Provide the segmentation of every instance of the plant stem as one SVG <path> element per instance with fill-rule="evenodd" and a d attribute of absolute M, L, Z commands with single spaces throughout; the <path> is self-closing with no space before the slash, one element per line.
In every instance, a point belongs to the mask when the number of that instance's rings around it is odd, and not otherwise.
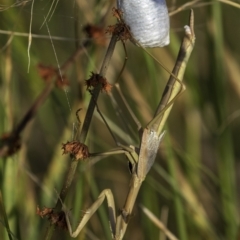
<path fill-rule="evenodd" d="M 101 84 L 98 84 L 94 89 L 92 93 L 92 96 L 88 107 L 80 137 L 80 142 L 84 143 L 87 137 L 87 133 L 88 133 L 92 117 L 94 112 L 97 99 L 101 90 Z M 69 168 L 65 181 L 55 208 L 56 212 L 57 211 L 61 210 L 62 206 L 62 205 L 67 195 L 69 187 L 70 188 L 79 162 L 74 159 L 73 159 Z M 105 77 L 109 64 L 110 61 L 114 51 L 117 40 L 118 42 L 118 37 L 115 35 L 113 35 L 110 42 L 104 59 L 99 74 L 103 77 Z M 51 224 L 48 229 L 47 233 L 46 234 L 45 240 L 51 240 L 54 229 L 54 225 Z"/>

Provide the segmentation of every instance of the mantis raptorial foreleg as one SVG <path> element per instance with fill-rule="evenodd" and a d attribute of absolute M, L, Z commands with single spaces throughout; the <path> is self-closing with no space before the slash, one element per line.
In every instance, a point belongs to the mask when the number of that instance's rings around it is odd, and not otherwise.
<path fill-rule="evenodd" d="M 159 104 L 159 106 L 152 121 L 143 129 L 140 141 L 140 147 L 139 151 L 136 151 L 132 148 L 123 148 L 118 150 L 129 152 L 126 155 L 133 165 L 131 173 L 132 176 L 127 197 L 124 205 L 120 213 L 116 219 L 115 206 L 113 196 L 110 189 L 103 190 L 98 198 L 88 210 L 87 210 L 77 228 L 73 233 L 68 215 L 66 214 L 67 227 L 71 236 L 76 237 L 87 222 L 103 202 L 106 197 L 109 211 L 110 227 L 113 235 L 113 239 L 122 239 L 126 231 L 129 220 L 132 214 L 132 211 L 141 185 L 154 162 L 162 138 L 164 134 L 163 131 L 163 126 L 166 121 L 172 105 L 176 98 L 184 90 L 184 86 L 181 82 L 183 79 L 183 75 L 185 71 L 186 65 L 192 51 L 194 45 L 195 39 L 193 28 L 193 10 L 190 17 L 190 26 L 185 26 L 185 35 L 179 53 L 177 61 L 166 88 L 164 92 L 163 97 Z"/>

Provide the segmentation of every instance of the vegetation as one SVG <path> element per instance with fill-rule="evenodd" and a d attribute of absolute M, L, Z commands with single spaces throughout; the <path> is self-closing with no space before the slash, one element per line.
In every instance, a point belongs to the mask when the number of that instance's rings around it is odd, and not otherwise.
<path fill-rule="evenodd" d="M 105 152 L 117 147 L 99 112 L 95 111 L 92 120 L 85 123 L 90 124 L 89 129 L 83 126 L 86 113 L 92 96 L 86 89 L 86 80 L 100 71 L 111 35 L 105 32 L 108 27 L 116 23 L 116 18 L 111 14 L 115 1 L 96 0 L 71 2 L 67 1 L 19 1 L 3 0 L 0 6 L 0 60 L 1 64 L 0 81 L 0 239 L 45 239 L 50 225 L 46 218 L 42 218 L 38 208 L 53 208 L 63 200 L 75 227 L 85 210 L 95 201 L 102 190 L 108 188 L 112 190 L 117 210 L 122 208 L 128 191 L 130 176 L 127 159 L 124 154 L 92 157 L 79 163 L 63 153 L 62 144 L 75 139 L 87 145 L 90 153 Z M 171 41 L 168 47 L 147 50 L 167 68 L 171 70 L 174 66 L 184 33 L 184 25 L 188 24 L 189 8 L 194 9 L 196 43 L 184 77 L 185 91 L 177 97 L 166 125 L 166 133 L 160 147 L 155 163 L 142 185 L 124 239 L 164 239 L 165 230 L 156 226 L 156 221 L 150 220 L 146 213 L 148 209 L 167 227 L 171 234 L 182 240 L 219 239 L 238 239 L 239 233 L 238 187 L 239 182 L 240 130 L 239 120 L 240 74 L 238 67 L 239 57 L 239 4 L 229 1 L 193 1 L 189 2 L 168 0 L 167 3 L 171 18 Z M 129 41 L 125 41 L 126 53 L 120 40 L 116 45 L 106 76 L 107 81 L 111 84 L 118 80 L 122 94 L 143 127 L 151 120 L 158 103 L 163 93 L 169 74 L 156 60 L 143 49 L 134 45 Z M 98 100 L 98 106 L 118 141 L 125 145 L 139 146 L 139 138 L 138 129 L 117 90 L 114 86 L 111 91 L 101 91 Z M 77 239 L 111 239 L 107 207 L 104 203 L 79 235 Z M 71 239 L 68 232 L 57 227 L 50 239 Z M 66 184 L 66 176 L 76 167 L 70 186 L 63 193 L 62 189 Z M 88 130 L 80 134 L 78 117 L 80 121 L 80 128 Z M 127 54 L 127 61 L 123 71 L 121 72 Z M 95 108 L 97 95 L 92 101 Z M 76 112 L 81 109 L 76 118 Z"/>

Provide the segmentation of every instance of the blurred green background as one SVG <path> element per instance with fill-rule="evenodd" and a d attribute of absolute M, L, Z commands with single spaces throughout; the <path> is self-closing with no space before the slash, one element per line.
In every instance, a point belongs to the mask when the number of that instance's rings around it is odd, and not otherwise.
<path fill-rule="evenodd" d="M 239 66 L 240 56 L 239 5 L 231 6 L 232 1 L 188 1 L 189 6 L 184 7 L 185 1 L 168 0 L 167 4 L 171 15 L 171 44 L 163 49 L 148 49 L 168 70 L 173 68 L 184 32 L 184 26 L 188 24 L 189 8 L 194 8 L 196 44 L 189 62 L 184 79 L 186 90 L 176 101 L 166 126 L 167 133 L 161 146 L 155 163 L 140 191 L 126 235 L 125 239 L 165 239 L 159 229 L 147 218 L 139 207 L 139 203 L 146 206 L 181 240 L 220 239 L 240 239 L 239 224 L 240 144 L 240 73 Z M 103 0 L 53 1 L 30 1 L 19 1 L 1 0 L 0 8 L 0 135 L 10 132 L 21 120 L 39 94 L 43 91 L 46 84 L 40 75 L 38 65 L 53 67 L 61 66 L 86 39 L 90 43 L 63 73 L 69 81 L 69 86 L 62 88 L 55 87 L 21 134 L 21 148 L 15 155 L 0 158 L 0 187 L 13 239 L 43 239 L 49 222 L 36 215 L 36 206 L 54 207 L 71 160 L 68 156 L 62 155 L 61 144 L 73 139 L 76 109 L 82 108 L 80 117 L 83 122 L 90 97 L 84 81 L 89 78 L 91 71 L 98 72 L 104 56 L 110 36 L 102 33 L 95 39 L 89 39 L 83 29 L 88 23 L 104 28 L 117 22 L 110 11 L 116 2 Z M 126 157 L 113 155 L 104 159 L 98 158 L 80 163 L 69 193 L 66 200 L 66 206 L 71 209 L 72 221 L 77 224 L 84 209 L 89 206 L 103 189 L 110 188 L 113 192 L 117 209 L 122 209 L 128 189 L 130 176 Z M 123 94 L 142 125 L 146 125 L 154 113 L 169 75 L 161 66 L 142 49 L 135 46 L 130 42 L 126 42 L 128 61 L 119 81 Z M 101 110 L 118 140 L 125 145 L 139 145 L 137 128 L 122 102 L 118 99 L 119 113 L 115 111 L 110 96 L 103 92 L 98 101 Z M 116 146 L 104 123 L 96 111 L 92 122 L 86 143 L 91 153 L 110 150 Z M 78 239 L 111 239 L 108 221 L 106 202 L 89 222 Z M 107 79 L 111 84 L 117 79 L 125 58 L 124 49 L 120 41 L 116 48 L 107 73 Z M 0 221 L 0 239 L 9 239 L 1 210 Z M 66 231 L 57 229 L 52 239 L 71 239 Z M 30 24 L 33 36 L 30 51 L 30 67 L 28 73 L 28 36 Z M 111 94 L 118 98 L 114 87 Z M 45 17 L 48 23 L 42 26 Z"/>

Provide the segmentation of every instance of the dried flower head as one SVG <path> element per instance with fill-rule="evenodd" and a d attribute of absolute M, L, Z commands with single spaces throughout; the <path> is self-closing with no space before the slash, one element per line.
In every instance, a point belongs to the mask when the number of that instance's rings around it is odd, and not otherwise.
<path fill-rule="evenodd" d="M 103 90 L 107 93 L 109 93 L 111 90 L 112 86 L 111 84 L 107 82 L 106 78 L 102 77 L 100 74 L 96 74 L 92 72 L 90 77 L 89 79 L 85 81 L 86 87 L 87 85 L 87 90 L 92 90 L 90 89 L 94 88 L 100 84 L 101 84 L 102 88 L 102 90 Z"/>
<path fill-rule="evenodd" d="M 58 75 L 56 79 L 55 86 L 61 89 L 62 89 L 69 86 L 69 82 L 70 82 L 68 78 L 67 79 L 66 75 L 61 75 L 63 76 Z"/>
<path fill-rule="evenodd" d="M 107 42 L 105 37 L 105 33 L 104 28 L 94 25 L 89 24 L 87 25 L 82 29 L 85 31 L 89 38 L 92 38 L 96 44 L 101 46 L 105 46 Z"/>
<path fill-rule="evenodd" d="M 20 137 L 13 132 L 14 133 L 5 133 L 0 136 L 0 149 L 2 150 L 1 154 L 4 154 L 0 156 L 10 156 L 14 154 L 19 150 L 21 146 L 21 142 Z"/>
<path fill-rule="evenodd" d="M 73 155 L 76 160 L 82 160 L 88 158 L 90 155 L 88 148 L 86 145 L 77 141 L 73 141 L 62 144 L 63 154 L 69 154 Z"/>
<path fill-rule="evenodd" d="M 123 13 L 122 12 L 121 10 L 114 8 L 113 9 L 113 16 L 114 16 L 118 19 L 118 23 L 117 24 L 108 26 L 106 33 L 108 33 L 112 35 L 116 35 L 118 38 L 118 40 L 127 41 L 125 40 L 131 39 L 131 34 L 129 30 L 130 30 L 129 26 L 126 25 L 122 18 Z"/>
<path fill-rule="evenodd" d="M 40 63 L 37 66 L 38 72 L 41 78 L 42 78 L 47 82 L 51 80 L 56 74 L 56 69 L 54 67 L 50 66 L 46 66 Z"/>
<path fill-rule="evenodd" d="M 56 78 L 55 82 L 55 86 L 61 89 L 64 87 L 69 86 L 69 81 L 67 77 L 63 74 L 64 75 L 60 75 L 59 70 L 55 68 L 50 66 L 46 66 L 42 64 L 38 64 L 37 68 L 39 73 L 40 77 L 42 77 L 45 82 L 48 82 L 55 77 Z"/>
<path fill-rule="evenodd" d="M 58 227 L 62 229 L 67 229 L 67 225 L 65 215 L 66 214 L 62 211 L 58 212 L 54 212 L 48 217 L 50 218 L 48 218 L 51 223 L 51 224 L 55 224 Z"/>
<path fill-rule="evenodd" d="M 118 23 L 117 24 L 108 26 L 107 31 L 106 29 L 106 33 L 112 34 L 117 36 L 118 38 L 118 40 L 126 41 L 130 39 L 131 39 L 131 35 L 129 31 L 129 27 L 127 27 L 125 23 L 120 22 Z"/>
<path fill-rule="evenodd" d="M 66 221 L 65 214 L 63 211 L 55 212 L 53 208 L 49 208 L 45 207 L 41 210 L 38 205 L 37 207 L 36 214 L 43 218 L 44 217 L 45 217 L 49 220 L 51 224 L 53 224 L 62 229 L 67 229 L 67 225 Z"/>
<path fill-rule="evenodd" d="M 53 208 L 42 207 L 44 208 L 41 210 L 38 205 L 37 207 L 36 214 L 43 218 L 44 217 L 49 215 L 53 213 Z"/>
<path fill-rule="evenodd" d="M 113 16 L 117 18 L 119 22 L 120 21 L 121 23 L 122 19 L 123 13 L 121 10 L 114 7 L 113 6 L 112 11 Z"/>

